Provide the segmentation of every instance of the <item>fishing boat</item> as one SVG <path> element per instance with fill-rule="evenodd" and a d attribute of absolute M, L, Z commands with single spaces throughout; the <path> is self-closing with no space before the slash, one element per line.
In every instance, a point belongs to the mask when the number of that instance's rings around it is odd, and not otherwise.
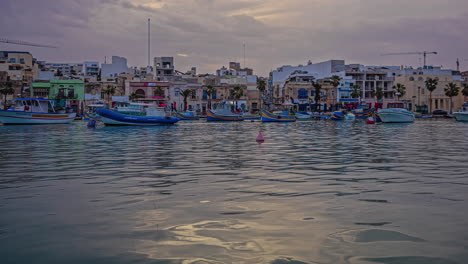
<path fill-rule="evenodd" d="M 195 115 L 196 114 L 192 111 L 187 111 L 183 112 L 174 112 L 174 116 L 179 118 L 181 120 L 199 120 L 199 117 Z"/>
<path fill-rule="evenodd" d="M 41 98 L 21 98 L 15 100 L 15 106 L 7 110 L 0 110 L 0 123 L 7 124 L 63 124 L 72 122 L 76 118 L 76 113 L 67 113 L 63 110 L 55 111 L 54 99 L 52 100 Z"/>
<path fill-rule="evenodd" d="M 305 111 L 300 111 L 295 114 L 297 121 L 307 121 L 312 119 L 312 115 Z"/>
<path fill-rule="evenodd" d="M 90 119 L 100 120 L 101 117 L 96 113 L 96 109 L 105 107 L 105 105 L 103 104 L 91 104 L 86 107 L 88 107 L 87 111 L 85 111 L 83 118 L 83 120 L 92 120 Z"/>
<path fill-rule="evenodd" d="M 369 109 L 365 109 L 367 110 L 361 109 L 356 109 L 353 113 L 355 117 L 355 118 L 360 119 L 364 119 L 368 117 L 373 115 L 375 113 L 376 109 L 375 108 L 371 108 Z"/>
<path fill-rule="evenodd" d="M 243 114 L 244 120 L 260 120 L 261 118 L 259 114 L 257 113 L 245 113 Z"/>
<path fill-rule="evenodd" d="M 330 116 L 330 120 L 338 121 L 345 120 L 345 113 L 342 111 L 336 111 L 332 112 Z"/>
<path fill-rule="evenodd" d="M 268 111 L 264 109 L 262 109 L 260 113 L 262 122 L 294 122 L 297 120 L 296 116 L 290 113 L 290 111 L 286 110 L 283 111 L 279 113 L 273 113 Z"/>
<path fill-rule="evenodd" d="M 145 107 L 139 112 L 128 112 L 124 113 L 117 110 L 112 110 L 105 108 L 100 108 L 95 111 L 101 116 L 101 121 L 106 125 L 123 125 L 144 126 L 148 126 L 167 125 L 174 124 L 180 120 L 178 117 L 174 117 L 164 111 L 164 108 L 156 107 L 158 108 L 153 108 Z"/>
<path fill-rule="evenodd" d="M 241 113 L 236 114 L 231 111 L 230 106 L 230 105 L 225 103 L 221 103 L 216 105 L 216 109 L 212 109 L 208 110 L 206 115 L 207 121 L 243 121 L 244 119 L 243 114 Z"/>
<path fill-rule="evenodd" d="M 454 112 L 453 115 L 456 120 L 462 122 L 468 122 L 468 103 L 465 103 L 460 110 L 461 111 Z"/>
<path fill-rule="evenodd" d="M 377 113 L 383 123 L 403 123 L 414 122 L 415 118 L 415 114 L 408 110 L 404 108 L 404 104 L 402 103 L 390 103 L 389 102 L 388 107 L 389 108 L 379 109 Z"/>

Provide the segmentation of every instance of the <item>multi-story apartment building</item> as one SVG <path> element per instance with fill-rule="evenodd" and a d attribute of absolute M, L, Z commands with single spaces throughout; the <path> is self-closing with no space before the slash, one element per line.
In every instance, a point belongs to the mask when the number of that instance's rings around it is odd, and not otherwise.
<path fill-rule="evenodd" d="M 99 75 L 100 65 L 99 67 L 99 62 L 95 61 L 87 61 L 83 63 L 82 71 L 84 76 L 91 77 L 96 77 Z"/>
<path fill-rule="evenodd" d="M 0 72 L 5 72 L 8 77 L 8 80 L 12 82 L 15 90 L 14 94 L 9 96 L 10 99 L 22 96 L 28 95 L 30 86 L 33 80 L 38 77 L 39 73 L 39 69 L 38 65 L 33 57 L 29 52 L 13 51 L 0 51 Z"/>
<path fill-rule="evenodd" d="M 102 64 L 101 67 L 101 76 L 104 77 L 116 77 L 120 74 L 125 73 L 129 73 L 129 70 L 127 64 L 127 59 L 123 57 L 116 56 L 112 56 L 112 62 L 109 64 Z"/>
<path fill-rule="evenodd" d="M 406 88 L 406 93 L 401 99 L 408 103 L 410 109 L 420 111 L 422 109 L 441 110 L 450 111 L 450 98 L 446 96 L 444 90 L 449 83 L 454 83 L 461 88 L 463 80 L 460 72 L 448 69 L 443 69 L 439 67 L 426 66 L 425 68 L 419 68 L 415 69 L 409 68 L 403 69 L 399 71 L 395 78 L 395 83 L 403 84 Z M 438 83 L 436 90 L 432 92 L 432 101 L 429 97 L 429 92 L 426 88 L 425 82 L 428 78 L 437 79 Z M 464 104 L 464 96 L 462 95 L 461 90 L 458 96 L 452 98 L 453 106 L 453 110 L 459 109 Z"/>
<path fill-rule="evenodd" d="M 175 75 L 174 61 L 174 57 L 155 57 L 154 60 L 154 72 L 156 81 L 172 81 Z"/>

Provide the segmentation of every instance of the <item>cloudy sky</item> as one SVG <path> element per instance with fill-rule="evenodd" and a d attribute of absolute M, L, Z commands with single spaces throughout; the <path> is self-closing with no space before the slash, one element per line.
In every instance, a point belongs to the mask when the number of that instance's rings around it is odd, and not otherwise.
<path fill-rule="evenodd" d="M 410 65 L 417 66 L 422 63 L 421 56 L 379 56 L 391 52 L 436 51 L 440 54 L 428 57 L 428 63 L 453 68 L 457 57 L 461 59 L 461 68 L 468 70 L 468 0 L 289 0 L 285 1 L 273 0 L 1 0 L 0 37 L 54 45 L 60 47 L 56 49 L 34 48 L 0 43 L 0 50 L 29 50 L 37 59 L 55 62 L 81 62 L 85 60 L 97 60 L 103 62 L 105 56 L 119 55 L 127 58 L 131 66 L 145 66 L 147 59 L 147 18 L 151 18 L 152 30 L 151 56 L 174 56 L 177 70 L 185 71 L 195 65 L 201 73 L 211 72 L 233 60 L 243 62 L 243 43 L 246 43 L 246 66 L 253 67 L 257 74 L 265 75 L 272 69 L 285 64 L 295 65 L 332 59 L 345 59 L 347 63 L 360 63 L 368 65 Z"/>

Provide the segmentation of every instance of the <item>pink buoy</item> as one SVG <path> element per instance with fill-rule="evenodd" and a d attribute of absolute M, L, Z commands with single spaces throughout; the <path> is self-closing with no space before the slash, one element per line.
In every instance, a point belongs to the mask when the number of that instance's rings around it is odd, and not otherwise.
<path fill-rule="evenodd" d="M 257 142 L 264 142 L 265 140 L 265 139 L 262 133 L 260 132 L 262 131 L 260 131 L 256 139 Z"/>

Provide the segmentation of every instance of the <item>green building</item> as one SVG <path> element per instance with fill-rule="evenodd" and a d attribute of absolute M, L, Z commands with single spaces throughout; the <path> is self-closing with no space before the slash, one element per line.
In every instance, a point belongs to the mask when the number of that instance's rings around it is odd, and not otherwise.
<path fill-rule="evenodd" d="M 33 82 L 31 86 L 31 97 L 42 97 L 56 100 L 56 105 L 63 107 L 69 107 L 73 108 L 77 113 L 82 109 L 81 104 L 84 99 L 85 89 L 84 81 L 80 80 L 53 80 L 49 81 L 45 81 Z"/>

